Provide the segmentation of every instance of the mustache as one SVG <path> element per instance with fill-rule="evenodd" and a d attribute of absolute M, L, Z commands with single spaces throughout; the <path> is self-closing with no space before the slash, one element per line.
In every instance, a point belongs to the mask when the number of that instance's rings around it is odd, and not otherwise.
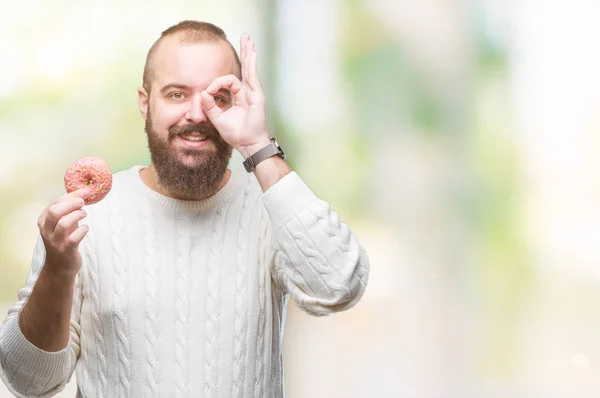
<path fill-rule="evenodd" d="M 220 135 L 215 127 L 211 125 L 203 123 L 197 124 L 188 124 L 181 126 L 172 126 L 169 130 L 169 138 L 173 138 L 176 136 L 184 134 L 188 134 L 193 132 L 197 132 L 204 135 L 208 138 L 220 138 Z"/>

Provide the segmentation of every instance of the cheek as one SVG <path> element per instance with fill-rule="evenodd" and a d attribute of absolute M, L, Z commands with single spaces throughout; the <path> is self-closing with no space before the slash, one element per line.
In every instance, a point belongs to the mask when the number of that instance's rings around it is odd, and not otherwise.
<path fill-rule="evenodd" d="M 153 123 L 156 129 L 168 130 L 171 126 L 179 124 L 185 117 L 186 111 L 185 106 L 179 105 L 170 105 L 157 103 L 152 111 L 152 117 Z"/>
<path fill-rule="evenodd" d="M 185 112 L 184 112 L 176 106 L 161 106 L 157 104 L 152 110 L 152 123 L 155 130 L 160 131 L 166 131 L 172 126 L 178 124 Z"/>

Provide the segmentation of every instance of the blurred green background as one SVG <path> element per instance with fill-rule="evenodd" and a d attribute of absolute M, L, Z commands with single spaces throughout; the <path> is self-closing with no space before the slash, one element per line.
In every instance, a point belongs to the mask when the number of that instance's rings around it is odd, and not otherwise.
<path fill-rule="evenodd" d="M 102 156 L 115 172 L 150 161 L 136 99 L 146 52 L 162 30 L 184 19 L 207 20 L 223 27 L 237 49 L 242 32 L 256 37 L 261 77 L 267 93 L 272 128 L 294 167 L 319 196 L 331 202 L 366 247 L 371 259 L 371 279 L 363 300 L 353 310 L 322 319 L 312 318 L 290 305 L 285 342 L 286 385 L 288 398 L 497 397 L 597 397 L 600 393 L 600 164 L 600 74 L 599 26 L 600 4 L 587 1 L 422 0 L 418 2 L 397 0 L 131 1 L 22 1 L 0 7 L 0 304 L 3 315 L 24 283 L 37 233 L 36 220 L 43 208 L 63 192 L 62 175 L 72 160 L 85 155 Z M 59 397 L 74 397 L 73 382 Z M 236 153 L 231 167 L 241 168 L 241 158 Z M 0 385 L 0 397 L 10 396 Z"/>

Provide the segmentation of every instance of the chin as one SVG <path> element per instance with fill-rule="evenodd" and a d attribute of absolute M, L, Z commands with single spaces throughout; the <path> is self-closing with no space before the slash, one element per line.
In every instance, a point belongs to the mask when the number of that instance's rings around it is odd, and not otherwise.
<path fill-rule="evenodd" d="M 204 164 L 206 161 L 205 157 L 202 157 L 185 155 L 181 156 L 181 155 L 176 157 L 177 161 L 181 166 L 192 169 L 197 168 Z"/>

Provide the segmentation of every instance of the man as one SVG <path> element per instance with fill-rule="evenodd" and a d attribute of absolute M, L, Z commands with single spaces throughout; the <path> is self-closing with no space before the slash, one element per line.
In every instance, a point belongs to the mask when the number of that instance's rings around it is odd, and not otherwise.
<path fill-rule="evenodd" d="M 283 397 L 282 337 L 288 298 L 310 314 L 320 316 L 351 308 L 362 296 L 369 276 L 368 257 L 354 235 L 325 201 L 320 200 L 286 164 L 281 149 L 270 137 L 265 101 L 258 75 L 254 41 L 247 35 L 242 36 L 239 57 L 220 28 L 208 23 L 186 20 L 164 31 L 148 54 L 138 99 L 153 162 L 148 167 L 136 166 L 114 175 L 113 188 L 105 200 L 84 209 L 81 190 L 59 197 L 39 216 L 40 235 L 27 281 L 0 332 L 0 356 L 3 380 L 15 395 L 22 397 L 48 397 L 61 390 L 76 370 L 79 397 Z M 248 172 L 227 169 L 233 147 L 243 155 Z"/>

